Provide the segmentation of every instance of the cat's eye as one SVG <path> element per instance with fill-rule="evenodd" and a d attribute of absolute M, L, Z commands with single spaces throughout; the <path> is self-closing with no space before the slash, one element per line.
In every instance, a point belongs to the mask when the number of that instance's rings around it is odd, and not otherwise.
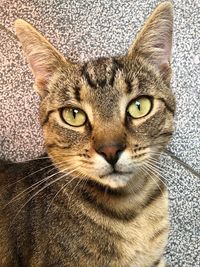
<path fill-rule="evenodd" d="M 132 101 L 129 105 L 127 110 L 131 117 L 137 119 L 146 116 L 151 110 L 152 106 L 152 102 L 150 98 L 145 96 L 142 96 Z"/>
<path fill-rule="evenodd" d="M 76 108 L 66 107 L 61 110 L 61 116 L 64 121 L 68 124 L 75 127 L 79 127 L 84 125 L 86 121 L 87 118 L 85 112 L 80 109 Z"/>

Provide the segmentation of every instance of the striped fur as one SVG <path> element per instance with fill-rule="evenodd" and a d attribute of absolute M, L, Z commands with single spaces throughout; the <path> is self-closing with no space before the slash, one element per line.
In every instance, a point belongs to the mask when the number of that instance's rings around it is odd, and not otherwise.
<path fill-rule="evenodd" d="M 167 144 L 173 132 L 173 118 L 175 110 L 175 100 L 170 88 L 171 69 L 170 64 L 172 36 L 172 6 L 167 2 L 158 6 L 148 20 L 125 56 L 98 59 L 85 63 L 73 63 L 66 59 L 29 24 L 21 20 L 16 20 L 16 32 L 24 50 L 35 78 L 35 87 L 41 96 L 40 117 L 48 154 L 42 158 L 23 163 L 12 164 L 8 162 L 0 162 L 0 206 L 2 210 L 0 217 L 0 267 L 19 266 L 35 267 L 52 266 L 125 267 L 166 267 L 163 254 L 167 241 L 169 227 L 168 216 L 168 199 L 167 190 L 155 166 L 161 152 Z M 152 107 L 148 115 L 139 119 L 133 119 L 128 115 L 127 108 L 130 102 L 141 96 L 147 96 L 151 99 Z M 65 123 L 62 118 L 62 109 L 67 106 L 82 109 L 87 115 L 86 123 L 80 127 L 74 127 Z M 115 163 L 110 163 L 100 151 L 105 147 L 113 148 L 120 147 L 120 153 Z"/>

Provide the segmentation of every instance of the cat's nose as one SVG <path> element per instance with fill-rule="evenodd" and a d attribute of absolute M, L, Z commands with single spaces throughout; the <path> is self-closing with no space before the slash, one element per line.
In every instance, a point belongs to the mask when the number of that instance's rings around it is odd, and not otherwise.
<path fill-rule="evenodd" d="M 115 165 L 119 158 L 122 152 L 125 148 L 125 145 L 121 144 L 115 144 L 113 145 L 105 145 L 101 146 L 96 150 L 98 154 L 99 154 L 105 158 L 105 160 L 113 166 Z"/>

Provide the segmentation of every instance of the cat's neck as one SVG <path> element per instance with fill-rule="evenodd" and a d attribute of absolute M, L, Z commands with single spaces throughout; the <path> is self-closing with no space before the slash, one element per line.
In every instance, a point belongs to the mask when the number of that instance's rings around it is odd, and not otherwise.
<path fill-rule="evenodd" d="M 147 176 L 140 177 L 139 183 L 134 180 L 130 183 L 126 187 L 118 189 L 112 189 L 96 183 L 92 181 L 87 181 L 84 186 L 80 186 L 77 190 L 77 195 L 86 206 L 108 217 L 111 217 L 120 220 L 131 220 L 141 212 L 144 207 L 149 205 L 152 201 L 158 197 L 161 197 L 165 189 L 164 183 L 160 180 L 158 176 L 151 177 Z M 137 183 L 137 187 L 134 185 Z"/>

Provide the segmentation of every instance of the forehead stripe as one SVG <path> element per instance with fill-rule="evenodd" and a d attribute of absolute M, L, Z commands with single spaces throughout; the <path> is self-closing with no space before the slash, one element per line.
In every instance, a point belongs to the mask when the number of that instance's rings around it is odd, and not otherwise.
<path fill-rule="evenodd" d="M 125 82 L 127 86 L 127 90 L 126 90 L 129 95 L 131 93 L 133 88 L 132 87 L 131 81 L 126 78 L 125 77 Z"/>
<path fill-rule="evenodd" d="M 80 94 L 81 88 L 77 86 L 76 86 L 74 88 L 74 94 L 75 98 L 79 103 L 81 100 Z"/>
<path fill-rule="evenodd" d="M 85 63 L 82 69 L 82 74 L 84 77 L 86 81 L 89 85 L 91 87 L 95 89 L 97 88 L 97 84 L 95 84 L 95 83 L 91 78 L 88 72 L 87 67 L 87 63 Z"/>
<path fill-rule="evenodd" d="M 112 70 L 111 76 L 109 80 L 109 85 L 113 86 L 115 79 L 117 70 L 118 70 L 123 68 L 122 64 L 120 64 L 114 57 L 112 60 L 112 67 L 111 72 Z"/>

